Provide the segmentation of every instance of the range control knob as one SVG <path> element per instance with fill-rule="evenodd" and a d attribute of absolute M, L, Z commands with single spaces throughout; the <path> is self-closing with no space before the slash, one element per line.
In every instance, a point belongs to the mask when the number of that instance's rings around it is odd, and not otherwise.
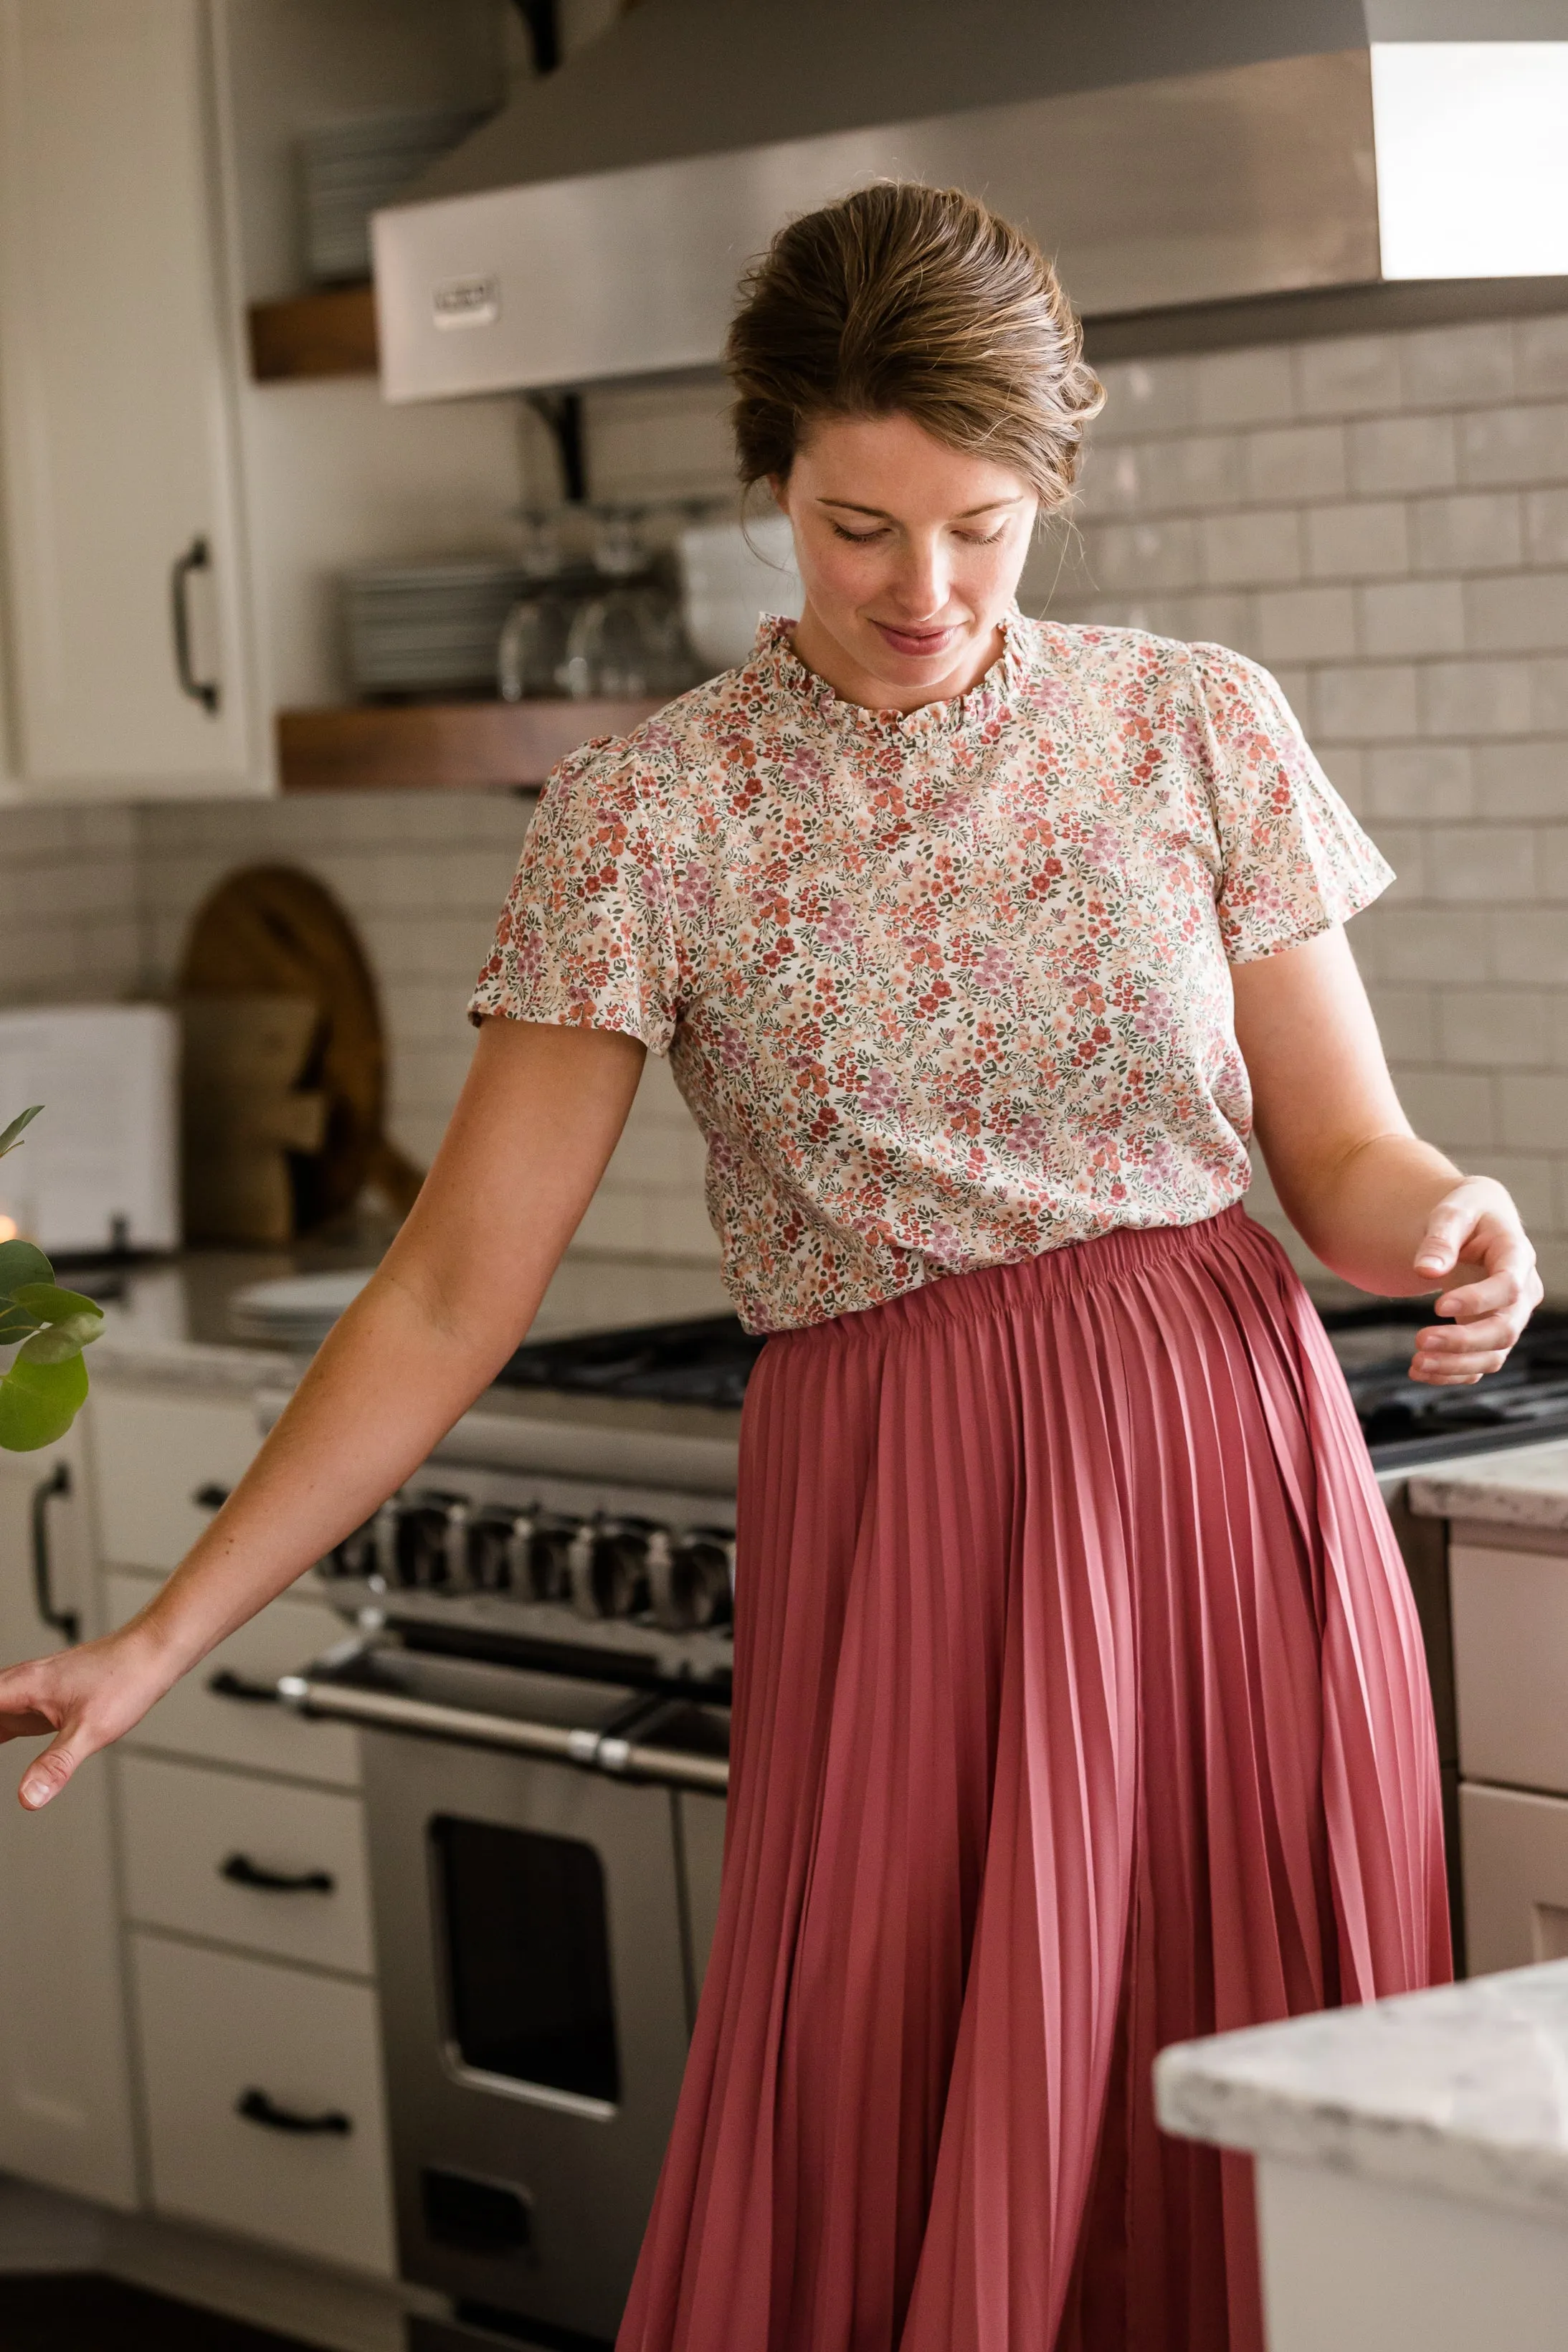
<path fill-rule="evenodd" d="M 396 1521 L 396 1574 L 398 1583 L 406 1589 L 437 1591 L 458 1590 L 466 1580 L 468 1508 L 459 1498 L 424 1494 L 401 1509 Z"/>
<path fill-rule="evenodd" d="M 581 1615 L 595 1618 L 625 1618 L 647 1608 L 649 1596 L 648 1553 L 655 1530 L 645 1521 L 612 1521 L 601 1517 L 582 1526 L 571 1544 L 569 1560 L 572 1602 Z"/>
<path fill-rule="evenodd" d="M 534 1515 L 486 1507 L 470 1518 L 466 1530 L 466 1581 L 478 1592 L 528 1594 L 528 1546 L 534 1526 Z"/>
<path fill-rule="evenodd" d="M 570 1601 L 573 1596 L 573 1551 L 582 1527 L 581 1521 L 557 1514 L 536 1513 L 529 1515 L 528 1528 L 519 1538 L 520 1559 L 514 1589 L 525 1596 L 546 1601 Z"/>
<path fill-rule="evenodd" d="M 674 1536 L 660 1530 L 650 1542 L 647 1563 L 653 1613 L 658 1623 L 671 1631 L 706 1630 L 727 1622 L 731 1614 L 735 1540 L 723 1531 L 698 1528 Z"/>

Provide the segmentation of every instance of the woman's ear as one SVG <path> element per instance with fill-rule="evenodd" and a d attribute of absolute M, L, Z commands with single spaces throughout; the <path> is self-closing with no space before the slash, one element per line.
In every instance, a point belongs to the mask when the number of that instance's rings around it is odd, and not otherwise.
<path fill-rule="evenodd" d="M 780 475 L 771 475 L 767 478 L 768 488 L 779 510 L 787 515 L 789 511 L 788 493 L 789 489 L 789 477 Z"/>

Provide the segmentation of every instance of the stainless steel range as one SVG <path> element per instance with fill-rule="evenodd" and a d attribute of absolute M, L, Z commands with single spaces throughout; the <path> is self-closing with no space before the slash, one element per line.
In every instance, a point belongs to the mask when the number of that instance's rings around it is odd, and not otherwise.
<path fill-rule="evenodd" d="M 524 2341 L 587 2352 L 613 2339 L 671 2120 L 716 1914 L 727 1769 L 735 1489 L 740 1402 L 758 1346 L 728 1317 L 530 1345 L 408 1486 L 326 1565 L 350 1638 L 282 1685 L 294 1705 L 361 1728 L 402 2275 L 453 2298 L 451 2326 L 410 2323 L 418 2352 Z M 1433 1392 L 1403 1378 L 1416 1307 L 1374 1308 L 1330 1318 L 1423 1609 L 1442 1740 L 1451 1729 L 1446 1559 L 1431 1555 L 1432 1522 L 1410 1522 L 1399 1506 L 1405 1473 L 1469 1450 L 1568 1429 L 1568 1342 L 1559 1323 L 1540 1318 L 1509 1370 L 1472 1391 Z"/>
<path fill-rule="evenodd" d="M 670 2126 L 715 1918 L 727 1780 L 735 1486 L 739 1396 L 757 1348 L 727 1319 L 529 1348 L 415 1479 L 326 1564 L 333 1598 L 356 1630 L 339 1648 L 283 1685 L 293 1705 L 361 1728 L 402 2272 L 455 2299 L 453 2329 L 414 2334 L 425 2345 L 516 2339 L 588 2347 L 613 2338 Z"/>

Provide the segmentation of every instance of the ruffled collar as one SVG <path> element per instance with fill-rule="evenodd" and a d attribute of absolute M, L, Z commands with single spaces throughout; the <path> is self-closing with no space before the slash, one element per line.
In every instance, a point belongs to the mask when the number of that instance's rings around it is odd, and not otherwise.
<path fill-rule="evenodd" d="M 845 698 L 802 661 L 792 644 L 793 619 L 779 614 L 763 615 L 747 667 L 781 693 L 812 709 L 834 729 L 884 740 L 891 736 L 904 740 L 985 734 L 1013 712 L 1038 658 L 1034 630 L 1015 604 L 1002 619 L 1004 649 L 980 678 L 964 693 L 907 711 L 871 709 Z"/>

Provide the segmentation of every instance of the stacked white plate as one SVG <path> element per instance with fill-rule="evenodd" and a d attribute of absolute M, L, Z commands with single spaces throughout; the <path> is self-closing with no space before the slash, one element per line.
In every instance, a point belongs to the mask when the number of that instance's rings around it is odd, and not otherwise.
<path fill-rule="evenodd" d="M 369 218 L 373 210 L 392 201 L 411 182 L 486 117 L 483 111 L 447 109 L 368 115 L 318 128 L 299 138 L 298 153 L 307 268 L 317 285 L 361 279 L 371 276 Z"/>
<path fill-rule="evenodd" d="M 237 1336 L 286 1346 L 301 1352 L 312 1352 L 370 1278 L 371 1267 L 264 1281 L 238 1290 L 229 1302 L 229 1321 Z"/>
<path fill-rule="evenodd" d="M 482 558 L 410 564 L 362 566 L 343 575 L 349 665 L 357 691 L 365 696 L 497 691 L 497 650 L 503 625 L 512 605 L 534 583 L 520 566 L 498 559 Z"/>

